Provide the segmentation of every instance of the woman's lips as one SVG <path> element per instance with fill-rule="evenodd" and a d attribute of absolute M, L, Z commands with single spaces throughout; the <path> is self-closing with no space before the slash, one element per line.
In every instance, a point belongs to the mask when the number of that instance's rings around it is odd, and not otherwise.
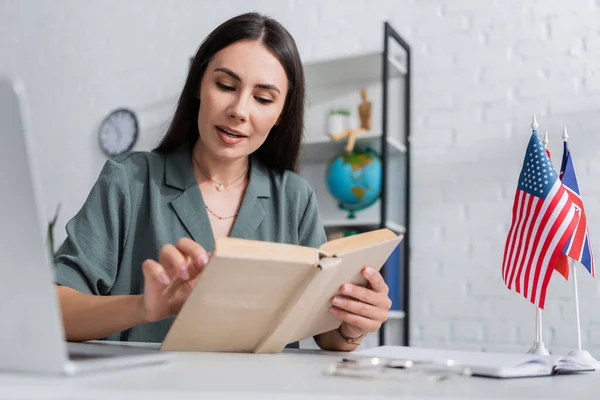
<path fill-rule="evenodd" d="M 223 128 L 216 127 L 216 130 L 221 140 L 226 144 L 231 145 L 236 144 L 242 141 L 247 138 L 244 136 L 237 136 L 239 137 L 232 136 L 226 133 L 221 129 Z"/>

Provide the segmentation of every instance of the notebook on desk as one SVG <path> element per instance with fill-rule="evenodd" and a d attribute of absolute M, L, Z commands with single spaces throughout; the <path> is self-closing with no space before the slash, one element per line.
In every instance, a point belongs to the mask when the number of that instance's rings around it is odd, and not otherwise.
<path fill-rule="evenodd" d="M 468 351 L 398 346 L 381 346 L 374 348 L 356 351 L 345 358 L 350 360 L 354 359 L 375 357 L 390 360 L 409 360 L 415 362 L 424 362 L 442 365 L 459 365 L 469 368 L 472 375 L 477 376 L 497 378 L 515 378 L 547 376 L 564 373 L 574 373 L 594 371 L 594 368 L 568 356 L 543 356 L 527 354 Z"/>

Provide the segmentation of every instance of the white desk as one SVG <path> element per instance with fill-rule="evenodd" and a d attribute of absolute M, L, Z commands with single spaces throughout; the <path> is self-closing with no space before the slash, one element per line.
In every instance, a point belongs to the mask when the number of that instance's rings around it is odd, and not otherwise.
<path fill-rule="evenodd" d="M 97 373 L 72 377 L 50 377 L 28 376 L 4 373 L 0 374 L 0 399 L 91 399 L 114 400 L 160 399 L 165 400 L 188 399 L 200 400 L 209 399 L 346 399 L 351 398 L 374 399 L 391 398 L 430 399 L 435 398 L 468 399 L 597 399 L 600 392 L 600 374 L 574 375 L 527 379 L 501 380 L 473 377 L 460 377 L 438 382 L 416 382 L 373 380 L 324 375 L 323 372 L 330 363 L 340 360 L 340 353 L 328 353 L 311 350 L 287 350 L 283 353 L 274 355 L 177 353 L 174 361 L 159 365 Z"/>

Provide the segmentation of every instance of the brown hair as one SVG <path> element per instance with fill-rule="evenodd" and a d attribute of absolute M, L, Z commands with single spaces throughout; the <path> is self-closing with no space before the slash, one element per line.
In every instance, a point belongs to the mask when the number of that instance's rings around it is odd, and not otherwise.
<path fill-rule="evenodd" d="M 293 38 L 287 30 L 277 21 L 257 13 L 246 13 L 225 21 L 208 35 L 199 47 L 192 61 L 184 87 L 178 101 L 177 107 L 167 132 L 155 150 L 165 154 L 185 144 L 193 145 L 199 135 L 197 124 L 197 117 L 199 109 L 199 100 L 196 95 L 209 61 L 220 50 L 240 40 L 258 40 L 277 57 L 285 70 L 288 80 L 288 91 L 283 109 L 278 124 L 273 127 L 263 145 L 256 151 L 256 155 L 266 166 L 279 172 L 286 170 L 296 171 L 301 147 L 304 118 L 305 86 L 303 69 L 300 56 Z"/>

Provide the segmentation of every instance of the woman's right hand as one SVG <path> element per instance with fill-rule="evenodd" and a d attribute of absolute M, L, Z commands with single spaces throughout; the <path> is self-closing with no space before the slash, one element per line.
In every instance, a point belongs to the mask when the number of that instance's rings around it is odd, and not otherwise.
<path fill-rule="evenodd" d="M 178 314 L 181 308 L 191 292 L 199 275 L 207 264 L 209 255 L 202 246 L 189 238 L 181 238 L 175 246 L 169 244 L 162 246 L 159 257 L 159 262 L 152 260 L 146 260 L 142 266 L 145 281 L 143 298 L 144 320 L 148 322 L 154 322 Z"/>

